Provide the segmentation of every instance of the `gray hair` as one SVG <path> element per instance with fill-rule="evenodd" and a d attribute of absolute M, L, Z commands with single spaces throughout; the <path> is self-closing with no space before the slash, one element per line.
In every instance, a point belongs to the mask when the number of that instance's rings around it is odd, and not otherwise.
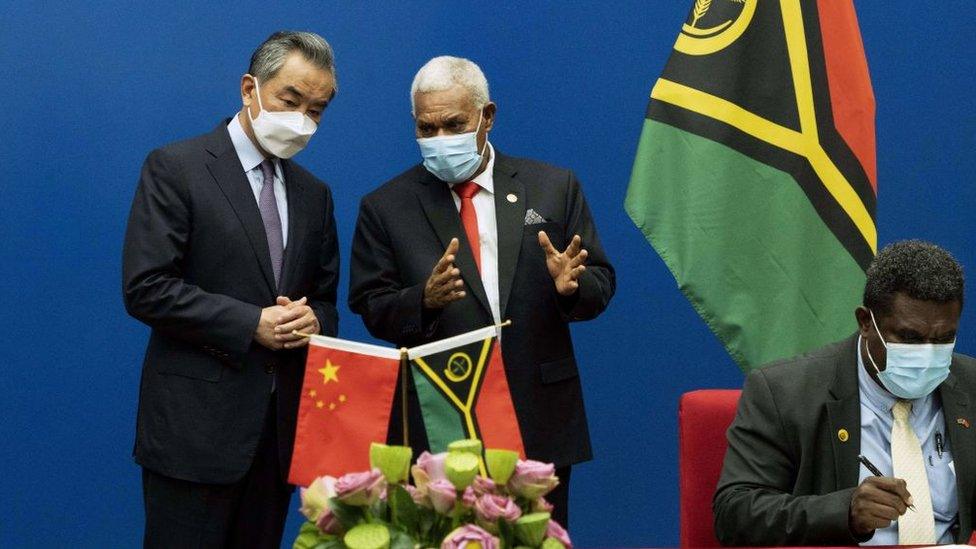
<path fill-rule="evenodd" d="M 879 252 L 868 269 L 863 301 L 864 306 L 872 310 L 877 314 L 889 312 L 895 293 L 903 293 L 912 299 L 942 303 L 958 302 L 962 307 L 964 288 L 964 280 L 962 268 L 949 252 L 933 244 L 919 240 L 905 240 L 888 245 Z"/>
<path fill-rule="evenodd" d="M 274 33 L 255 50 L 251 57 L 248 73 L 257 78 L 261 82 L 273 79 L 277 74 L 290 54 L 296 51 L 300 52 L 306 60 L 335 76 L 334 56 L 332 48 L 326 40 L 316 33 L 295 31 L 279 31 Z"/>
<path fill-rule="evenodd" d="M 410 96 L 411 102 L 411 113 L 415 115 L 415 96 L 419 93 L 435 92 L 448 90 L 458 85 L 464 87 L 469 93 L 475 107 L 480 109 L 489 102 L 489 95 L 488 82 L 481 69 L 473 62 L 464 58 L 448 56 L 439 56 L 430 60 L 418 71 L 413 80 Z"/>

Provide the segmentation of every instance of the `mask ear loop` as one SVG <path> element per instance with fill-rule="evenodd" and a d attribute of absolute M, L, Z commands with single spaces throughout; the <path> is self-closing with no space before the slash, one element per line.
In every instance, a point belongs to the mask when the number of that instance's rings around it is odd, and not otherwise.
<path fill-rule="evenodd" d="M 476 137 L 479 130 L 480 132 L 480 127 L 483 120 L 483 107 L 479 114 L 479 122 L 475 131 Z M 483 146 L 481 151 L 479 151 L 479 157 L 483 157 L 484 154 L 487 149 L 488 144 L 487 137 L 486 133 L 485 143 Z"/>
<path fill-rule="evenodd" d="M 866 338 L 864 338 L 864 343 L 870 362 L 880 376 L 881 372 L 879 368 L 878 368 L 870 350 L 870 347 Z M 871 316 L 872 322 L 878 335 L 884 347 L 887 348 L 887 345 L 882 335 L 881 334 L 873 313 L 872 309 L 868 309 Z"/>
<path fill-rule="evenodd" d="M 252 75 L 248 75 L 254 80 L 255 86 L 255 93 L 259 107 L 259 118 L 261 112 L 263 108 L 262 102 L 260 96 L 260 89 L 258 79 Z M 250 108 L 247 109 L 249 119 L 253 122 L 255 118 L 250 115 Z"/>

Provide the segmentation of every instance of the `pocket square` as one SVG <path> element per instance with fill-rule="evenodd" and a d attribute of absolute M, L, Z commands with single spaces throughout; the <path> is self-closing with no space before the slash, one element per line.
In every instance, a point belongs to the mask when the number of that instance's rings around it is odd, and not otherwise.
<path fill-rule="evenodd" d="M 540 224 L 548 222 L 547 220 L 533 209 L 529 208 L 526 212 L 524 222 L 525 226 Z"/>

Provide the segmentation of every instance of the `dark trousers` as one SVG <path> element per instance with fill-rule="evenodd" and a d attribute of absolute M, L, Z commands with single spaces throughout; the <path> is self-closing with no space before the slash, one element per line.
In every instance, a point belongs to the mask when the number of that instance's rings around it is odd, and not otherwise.
<path fill-rule="evenodd" d="M 554 509 L 551 513 L 551 518 L 560 524 L 568 531 L 569 529 L 569 493 L 571 466 L 564 466 L 556 469 L 556 474 L 560 480 L 560 484 L 551 492 L 546 496 L 546 500 L 553 505 Z"/>
<path fill-rule="evenodd" d="M 143 468 L 143 486 L 146 521 L 143 546 L 148 549 L 237 548 L 279 548 L 293 488 L 285 482 L 279 458 L 276 419 L 276 399 L 272 395 L 263 431 L 251 468 L 240 481 L 232 484 L 206 484 L 174 479 Z"/>

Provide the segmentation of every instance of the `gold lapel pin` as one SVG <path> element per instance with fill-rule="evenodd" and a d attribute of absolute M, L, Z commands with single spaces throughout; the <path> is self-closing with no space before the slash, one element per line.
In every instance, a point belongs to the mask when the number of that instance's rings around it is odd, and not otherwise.
<path fill-rule="evenodd" d="M 838 439 L 842 442 L 847 442 L 849 439 L 849 434 L 847 430 L 842 428 L 837 433 Z"/>
<path fill-rule="evenodd" d="M 517 202 L 518 198 L 516 194 L 513 193 L 509 193 L 506 198 L 511 203 L 513 203 Z"/>
<path fill-rule="evenodd" d="M 956 423 L 962 426 L 967 429 L 970 428 L 970 423 L 968 419 L 964 418 L 957 418 Z"/>

